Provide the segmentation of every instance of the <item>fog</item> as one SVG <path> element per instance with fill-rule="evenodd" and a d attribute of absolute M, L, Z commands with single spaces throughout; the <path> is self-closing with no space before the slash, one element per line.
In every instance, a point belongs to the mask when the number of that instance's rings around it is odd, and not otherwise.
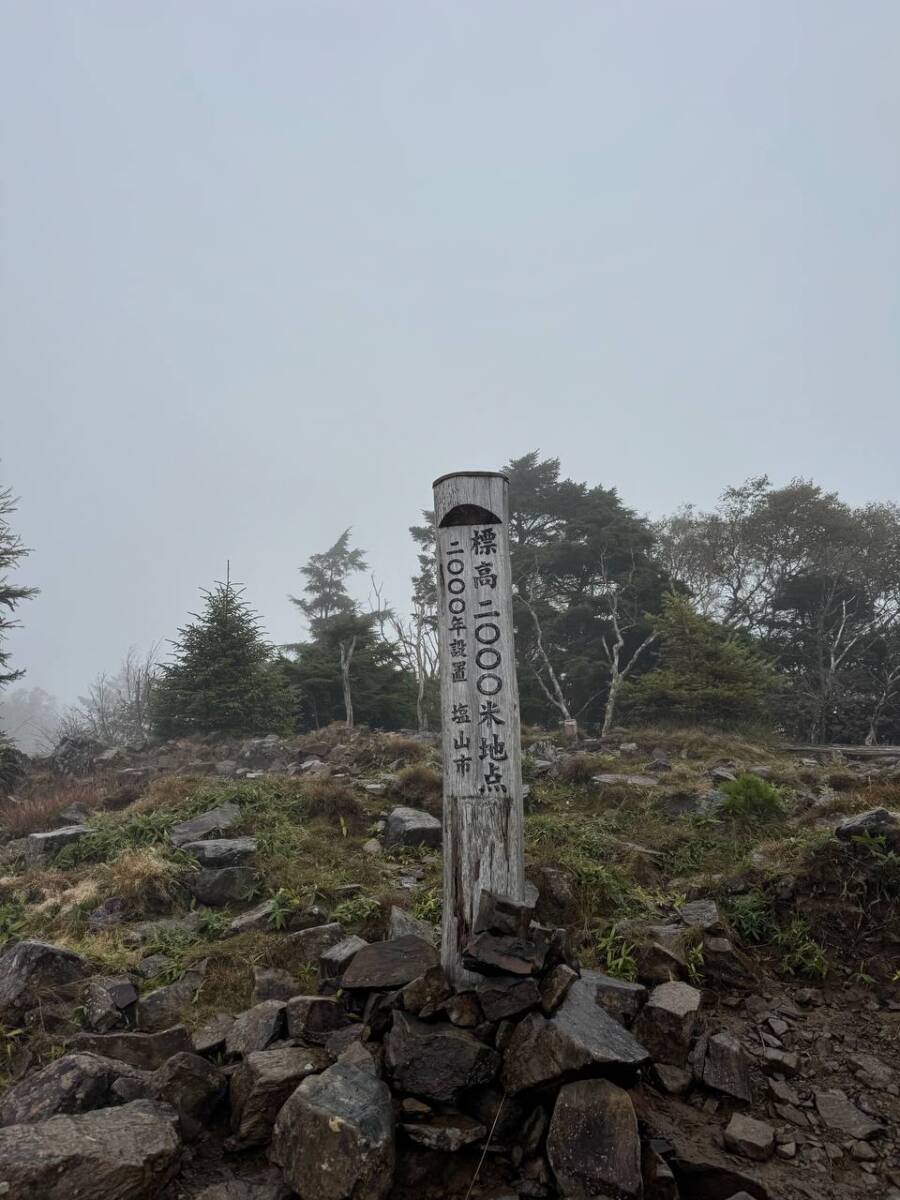
<path fill-rule="evenodd" d="M 66 4 L 0 1 L 0 147 L 3 201 L 0 252 L 0 479 L 22 497 L 16 526 L 33 551 L 18 574 L 41 589 L 9 643 L 25 681 L 70 702 L 99 670 L 114 671 L 127 649 L 171 637 L 229 561 L 275 642 L 299 639 L 297 567 L 350 525 L 391 602 L 403 609 L 416 556 L 406 529 L 430 503 L 431 479 L 451 469 L 493 468 L 538 446 L 574 478 L 616 487 L 631 507 L 657 515 L 688 501 L 710 506 L 724 487 L 749 475 L 810 476 L 854 503 L 899 497 L 895 423 L 900 381 L 900 74 L 896 71 L 900 9 L 895 3 L 672 3 L 392 2 L 67 0 Z"/>

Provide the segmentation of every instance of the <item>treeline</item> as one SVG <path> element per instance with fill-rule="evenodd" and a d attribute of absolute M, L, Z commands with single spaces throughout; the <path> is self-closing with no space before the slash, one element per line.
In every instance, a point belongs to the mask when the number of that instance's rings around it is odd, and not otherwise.
<path fill-rule="evenodd" d="M 889 502 L 854 508 L 807 480 L 776 488 L 762 477 L 727 490 L 715 510 L 704 512 L 688 507 L 656 523 L 638 515 L 613 490 L 563 478 L 558 460 L 533 453 L 509 463 L 512 556 L 519 681 L 523 721 L 548 728 L 573 719 L 583 728 L 607 730 L 617 721 L 773 727 L 791 739 L 814 742 L 900 741 L 900 510 Z M 211 731 L 308 730 L 337 720 L 383 728 L 438 727 L 434 540 L 429 512 L 420 523 L 410 529 L 420 557 L 408 611 L 399 612 L 384 602 L 374 581 L 368 604 L 353 598 L 370 567 L 348 530 L 299 568 L 302 584 L 294 603 L 307 634 L 291 645 L 271 647 L 241 588 L 226 580 L 205 593 L 203 606 L 179 632 L 167 664 L 130 657 L 116 677 L 101 677 L 68 720 L 70 732 L 82 729 L 104 741 Z"/>

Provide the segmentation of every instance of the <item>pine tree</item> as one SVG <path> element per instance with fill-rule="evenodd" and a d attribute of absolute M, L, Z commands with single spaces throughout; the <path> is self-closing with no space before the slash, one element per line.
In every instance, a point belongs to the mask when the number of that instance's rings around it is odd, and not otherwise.
<path fill-rule="evenodd" d="M 191 614 L 195 620 L 181 629 L 174 645 L 174 662 L 164 665 L 154 698 L 154 730 L 161 738 L 217 730 L 248 734 L 276 731 L 286 726 L 290 710 L 290 695 L 281 675 L 274 667 L 272 652 L 260 632 L 258 616 L 242 598 L 244 592 L 229 581 L 203 593 L 205 599 L 202 614 Z"/>
<path fill-rule="evenodd" d="M 650 723 L 702 724 L 728 728 L 758 724 L 767 721 L 768 703 L 775 687 L 775 675 L 768 664 L 745 638 L 728 630 L 717 622 L 694 611 L 688 598 L 670 593 L 664 599 L 661 616 L 655 621 L 661 649 L 659 668 L 649 672 L 636 681 L 623 687 L 623 709 L 633 719 Z"/>
<path fill-rule="evenodd" d="M 7 572 L 17 566 L 20 560 L 29 553 L 18 535 L 14 533 L 7 519 L 17 508 L 10 488 L 0 489 L 0 689 L 23 676 L 24 670 L 13 670 L 9 665 L 10 654 L 2 647 L 8 631 L 16 626 L 13 615 L 20 602 L 36 594 L 38 589 L 14 585 L 9 582 Z"/>

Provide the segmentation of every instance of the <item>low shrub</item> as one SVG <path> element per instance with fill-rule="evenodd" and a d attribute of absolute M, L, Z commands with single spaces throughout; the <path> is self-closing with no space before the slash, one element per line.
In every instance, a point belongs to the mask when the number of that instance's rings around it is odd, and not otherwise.
<path fill-rule="evenodd" d="M 720 805 L 720 811 L 727 816 L 739 819 L 762 819 L 780 816 L 784 810 L 778 788 L 754 775 L 745 774 L 740 776 L 735 780 L 724 783 L 719 787 L 724 797 Z"/>

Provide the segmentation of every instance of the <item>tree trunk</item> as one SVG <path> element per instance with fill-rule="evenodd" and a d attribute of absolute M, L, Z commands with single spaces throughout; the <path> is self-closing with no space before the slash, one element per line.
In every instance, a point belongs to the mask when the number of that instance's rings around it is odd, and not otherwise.
<path fill-rule="evenodd" d="M 351 664 L 356 642 L 356 635 L 350 639 L 349 647 L 340 642 L 340 657 L 343 695 L 346 718 L 346 728 L 351 731 L 354 727 L 354 720 L 350 672 Z"/>

